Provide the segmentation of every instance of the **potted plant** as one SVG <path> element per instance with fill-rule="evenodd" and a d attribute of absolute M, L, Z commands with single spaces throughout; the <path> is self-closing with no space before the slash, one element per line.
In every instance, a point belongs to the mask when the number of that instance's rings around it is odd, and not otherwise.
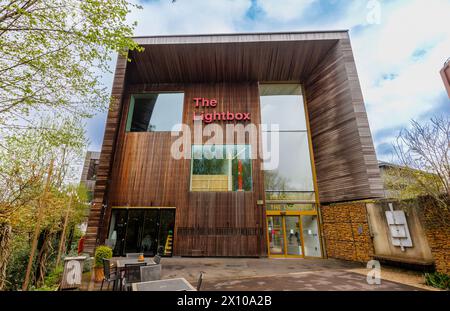
<path fill-rule="evenodd" d="M 94 267 L 95 277 L 95 281 L 98 282 L 102 281 L 104 277 L 103 264 L 103 260 L 104 258 L 109 259 L 112 257 L 112 250 L 110 247 L 106 246 L 102 245 L 104 246 L 98 246 L 95 251 L 95 263 Z"/>

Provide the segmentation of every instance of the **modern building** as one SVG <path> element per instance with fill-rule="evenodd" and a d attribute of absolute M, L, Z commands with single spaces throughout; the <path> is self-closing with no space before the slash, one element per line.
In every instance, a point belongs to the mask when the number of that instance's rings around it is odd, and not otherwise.
<path fill-rule="evenodd" d="M 333 203 L 383 197 L 383 188 L 348 32 L 344 31 L 315 32 L 261 33 L 136 37 L 135 40 L 146 49 L 142 52 L 131 51 L 127 57 L 118 57 L 112 92 L 114 99 L 109 110 L 86 238 L 86 249 L 92 252 L 96 245 L 106 243 L 113 246 L 116 256 L 131 252 L 142 252 L 151 256 L 162 246 L 165 255 L 187 256 L 298 257 L 326 257 L 321 224 L 321 206 Z M 240 125 L 249 132 L 242 137 L 227 128 Z M 211 142 L 213 133 L 222 130 L 224 143 Z M 187 135 L 195 131 L 197 125 L 203 132 L 203 136 Z M 256 126 L 257 139 L 251 135 L 252 125 Z M 275 165 L 266 159 L 270 153 Z"/>
<path fill-rule="evenodd" d="M 82 172 L 80 182 L 84 184 L 89 194 L 92 199 L 94 191 L 97 172 L 100 156 L 100 152 L 91 151 L 87 151 L 86 154 Z"/>

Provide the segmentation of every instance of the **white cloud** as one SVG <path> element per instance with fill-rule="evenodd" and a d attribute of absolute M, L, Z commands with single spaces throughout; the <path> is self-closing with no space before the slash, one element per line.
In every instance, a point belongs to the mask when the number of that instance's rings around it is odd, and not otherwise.
<path fill-rule="evenodd" d="M 448 21 L 448 12 L 450 12 L 450 2 L 441 0 L 417 1 L 400 1 L 382 5 L 382 22 L 356 34 L 352 39 L 359 74 L 366 102 L 372 132 L 387 128 L 393 128 L 401 126 L 408 126 L 411 119 L 416 119 L 425 114 L 438 104 L 437 100 L 443 94 L 443 85 L 439 75 L 439 71 L 445 61 L 450 55 L 450 29 Z M 385 137 L 383 141 L 377 141 L 378 144 L 391 141 L 393 137 Z M 424 52 L 422 56 L 412 57 L 417 51 Z M 383 75 L 391 75 L 395 78 L 383 80 Z"/>
<path fill-rule="evenodd" d="M 276 0 L 259 0 L 258 4 L 265 13 L 268 18 L 276 20 L 282 22 L 287 22 L 293 20 L 302 16 L 311 4 L 312 4 L 318 0 L 305 0 L 301 1 L 295 0 L 282 0 L 284 1 Z"/>
<path fill-rule="evenodd" d="M 179 0 L 172 4 L 170 0 L 143 2 L 144 10 L 135 10 L 130 14 L 129 21 L 138 20 L 136 35 L 223 33 L 253 31 L 283 31 L 333 29 L 351 29 L 352 43 L 372 131 L 373 134 L 383 129 L 406 127 L 411 119 L 416 119 L 432 110 L 437 104 L 437 98 L 445 92 L 438 72 L 450 54 L 450 27 L 448 15 L 450 4 L 450 0 L 389 0 L 381 1 L 381 25 L 367 25 L 368 1 L 355 0 L 342 2 L 345 7 L 339 13 L 327 12 L 332 18 L 321 18 L 307 23 L 309 11 L 319 0 L 296 1 L 292 0 L 258 0 L 258 5 L 265 13 L 252 20 L 246 18 L 246 14 L 251 5 L 251 0 Z M 376 144 L 390 143 L 395 133 L 377 139 Z M 423 49 L 426 53 L 420 57 L 413 58 L 414 53 Z M 392 75 L 392 80 L 382 80 L 383 75 Z"/>
<path fill-rule="evenodd" d="M 235 31 L 235 23 L 244 18 L 246 11 L 251 7 L 251 0 L 216 0 L 212 1 L 196 0 L 179 0 L 174 3 L 168 0 L 154 1 L 143 3 L 133 0 L 133 2 L 143 6 L 143 10 L 133 10 L 129 17 L 131 21 L 138 20 L 138 26 L 134 35 L 138 36 L 169 34 L 190 34 L 213 33 L 225 33 Z"/>

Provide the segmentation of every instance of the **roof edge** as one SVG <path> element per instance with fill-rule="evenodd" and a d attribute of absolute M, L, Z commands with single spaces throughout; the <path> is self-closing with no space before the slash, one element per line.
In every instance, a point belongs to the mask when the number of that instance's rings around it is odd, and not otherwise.
<path fill-rule="evenodd" d="M 205 34 L 207 33 L 199 34 L 180 34 L 160 35 L 138 36 L 134 36 L 130 38 L 136 39 L 143 38 L 159 38 L 188 37 L 192 37 L 225 36 L 230 36 L 265 35 L 297 34 L 332 33 L 348 33 L 350 29 L 340 29 L 336 30 L 321 30 L 313 31 L 315 30 L 307 31 L 290 31 L 268 32 L 247 32 L 225 33 L 217 33 Z"/>
<path fill-rule="evenodd" d="M 167 35 L 145 36 L 140 36 L 132 37 L 138 44 L 145 45 L 170 44 L 197 44 L 220 43 L 234 43 L 257 42 L 285 41 L 287 42 L 291 41 L 336 40 L 349 38 L 349 30 L 324 30 L 322 31 L 307 31 L 285 32 L 259 32 L 237 33 L 205 34 L 198 34 L 190 35 L 186 34 L 182 35 Z"/>

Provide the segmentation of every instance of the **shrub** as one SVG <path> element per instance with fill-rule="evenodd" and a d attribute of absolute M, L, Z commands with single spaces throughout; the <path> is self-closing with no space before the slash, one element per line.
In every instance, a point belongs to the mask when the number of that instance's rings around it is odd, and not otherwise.
<path fill-rule="evenodd" d="M 450 276 L 446 274 L 437 272 L 433 272 L 435 273 L 426 273 L 425 275 L 425 279 L 426 285 L 432 286 L 438 288 L 446 290 L 450 290 Z"/>
<path fill-rule="evenodd" d="M 95 255 L 95 267 L 99 268 L 103 267 L 103 258 L 104 258 L 108 259 L 112 257 L 112 250 L 110 247 L 106 246 L 100 246 L 96 248 Z"/>
<path fill-rule="evenodd" d="M 56 291 L 58 288 L 60 284 L 63 272 L 63 268 L 62 264 L 51 271 L 45 278 L 44 283 L 41 287 L 37 288 L 32 287 L 31 290 L 34 291 Z"/>
<path fill-rule="evenodd" d="M 44 284 L 45 286 L 50 287 L 58 286 L 61 280 L 63 272 L 64 269 L 62 265 L 60 265 L 54 269 L 45 277 Z"/>

